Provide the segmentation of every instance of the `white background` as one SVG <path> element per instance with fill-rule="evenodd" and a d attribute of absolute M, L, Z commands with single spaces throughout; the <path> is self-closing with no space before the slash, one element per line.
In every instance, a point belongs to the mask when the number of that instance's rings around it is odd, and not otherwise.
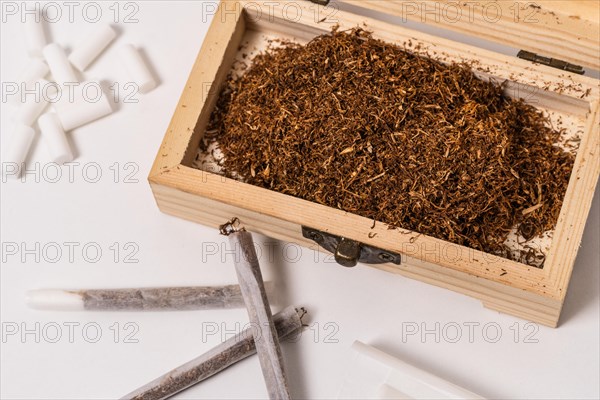
<path fill-rule="evenodd" d="M 235 283 L 235 277 L 227 243 L 215 230 L 164 215 L 156 207 L 146 177 L 209 24 L 201 2 L 139 2 L 138 23 L 122 24 L 125 11 L 122 3 L 118 38 L 85 75 L 110 83 L 128 80 L 115 55 L 118 45 L 130 42 L 142 48 L 161 81 L 160 87 L 147 95 L 137 95 L 138 103 L 120 104 L 117 113 L 70 133 L 77 157 L 71 180 L 66 166 L 58 183 L 50 183 L 43 172 L 49 157 L 41 141 L 34 143 L 29 163 L 39 163 L 40 177 L 30 174 L 25 182 L 11 180 L 1 185 L 1 231 L 3 246 L 16 242 L 21 249 L 57 243 L 64 249 L 61 259 L 53 264 L 42 254 L 38 263 L 31 254 L 22 262 L 20 255 L 5 254 L 1 270 L 1 317 L 3 330 L 18 326 L 19 334 L 3 336 L 1 352 L 1 398 L 97 399 L 118 397 L 215 346 L 224 334 L 234 332 L 247 322 L 246 310 L 146 313 L 43 312 L 26 308 L 23 295 L 32 288 L 128 287 Z M 264 254 L 261 260 L 267 278 L 277 283 L 276 310 L 288 304 L 303 305 L 309 310 L 309 326 L 298 342 L 282 346 L 294 398 L 335 398 L 353 356 L 349 347 L 357 338 L 488 398 L 599 398 L 599 198 L 596 194 L 558 329 L 527 325 L 525 321 L 482 308 L 480 301 L 361 265 L 349 270 L 325 261 L 325 256 L 312 250 L 260 238 L 264 249 L 273 249 L 273 257 Z M 267 396 L 257 358 L 252 357 L 183 393 L 178 398 L 261 398 Z M 4 16 L 1 33 L 1 82 L 15 81 L 28 62 L 18 17 Z M 48 24 L 49 37 L 70 49 L 92 26 L 82 18 L 81 8 L 76 8 L 72 24 L 66 14 L 56 23 Z M 10 106 L 2 102 L 1 143 L 3 149 L 11 137 Z M 81 247 L 90 243 L 103 249 L 100 262 L 86 262 Z M 413 326 L 452 336 L 436 339 L 435 334 L 403 336 Z M 137 245 L 136 263 L 124 263 L 126 242 Z M 112 2 L 102 2 L 102 22 L 113 22 Z M 96 331 L 81 329 L 87 322 L 103 330 L 97 342 L 91 343 Z M 490 343 L 496 334 L 494 328 L 484 333 L 482 327 L 490 322 L 502 330 L 497 342 Z M 64 242 L 78 242 L 72 263 Z M 455 344 L 451 342 L 456 324 L 462 327 L 462 335 Z M 138 343 L 128 343 L 124 336 L 133 326 L 138 328 L 132 338 Z M 98 165 L 103 175 L 97 184 L 88 182 L 93 176 Z M 125 183 L 125 173 L 134 171 L 135 183 Z M 470 341 L 467 325 L 469 323 L 478 324 Z M 121 249 L 116 261 L 112 245 L 116 242 Z M 67 323 L 75 323 L 71 344 Z M 61 327 L 61 337 L 53 344 L 57 326 Z M 139 170 L 124 167 L 132 162 Z M 33 332 L 22 337 L 23 328 Z M 216 326 L 219 333 L 207 335 Z"/>

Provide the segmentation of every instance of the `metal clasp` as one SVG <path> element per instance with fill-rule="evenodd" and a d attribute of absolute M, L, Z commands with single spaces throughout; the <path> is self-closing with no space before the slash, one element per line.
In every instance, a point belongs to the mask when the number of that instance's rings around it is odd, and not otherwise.
<path fill-rule="evenodd" d="M 347 267 L 354 267 L 358 262 L 370 264 L 393 263 L 399 265 L 401 264 L 401 255 L 368 245 L 346 238 L 303 226 L 302 231 L 303 237 L 313 240 L 325 249 L 333 253 L 336 261 L 341 265 Z"/>
<path fill-rule="evenodd" d="M 568 71 L 577 74 L 584 74 L 585 72 L 582 66 L 572 64 L 562 60 L 541 56 L 535 53 L 523 50 L 520 50 L 516 57 L 523 59 L 533 62 L 553 67 L 559 69 Z"/>

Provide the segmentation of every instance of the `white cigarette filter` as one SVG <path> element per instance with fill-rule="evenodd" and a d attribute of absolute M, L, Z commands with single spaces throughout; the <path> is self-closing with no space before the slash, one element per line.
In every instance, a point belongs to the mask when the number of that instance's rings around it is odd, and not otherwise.
<path fill-rule="evenodd" d="M 13 133 L 10 144 L 8 146 L 3 158 L 3 164 L 14 163 L 17 165 L 17 170 L 19 173 L 12 175 L 16 178 L 20 177 L 21 166 L 25 161 L 35 135 L 34 129 L 29 126 L 16 123 L 13 127 Z M 3 167 L 4 172 L 8 170 L 6 167 Z"/>
<path fill-rule="evenodd" d="M 42 289 L 38 290 L 32 290 L 27 292 L 26 299 L 28 306 L 35 309 L 44 310 L 77 311 L 84 310 L 84 302 L 81 296 L 77 294 L 62 290 L 46 289 Z"/>
<path fill-rule="evenodd" d="M 112 29 L 110 25 L 99 25 L 81 42 L 73 50 L 68 57 L 68 59 L 78 70 L 83 72 L 104 50 L 116 36 L 116 32 Z"/>
<path fill-rule="evenodd" d="M 41 79 L 45 78 L 49 71 L 49 67 L 43 60 L 37 59 L 32 59 L 26 68 L 21 76 L 20 83 L 24 83 L 28 88 L 37 81 Z"/>
<path fill-rule="evenodd" d="M 51 43 L 44 47 L 43 52 L 44 57 L 49 67 L 54 81 L 62 85 L 68 82 L 73 83 L 79 81 L 67 57 L 64 49 L 59 45 L 55 43 Z"/>
<path fill-rule="evenodd" d="M 29 126 L 33 125 L 37 119 L 57 93 L 57 88 L 55 84 L 53 84 L 46 80 L 40 79 L 34 84 L 31 92 L 23 93 L 22 96 L 24 102 L 17 110 L 15 116 L 15 121 L 18 123 Z"/>
<path fill-rule="evenodd" d="M 37 59 L 31 59 L 16 83 L 17 87 L 16 93 L 11 93 L 9 100 L 12 104 L 16 105 L 24 102 L 24 89 L 28 92 L 35 89 L 35 83 L 39 80 L 45 78 L 49 71 L 49 67 L 43 60 Z"/>
<path fill-rule="evenodd" d="M 109 100 L 98 81 L 88 81 L 77 85 L 74 89 L 72 98 L 64 94 L 56 105 L 56 109 L 59 120 L 65 132 L 69 131 L 101 118 L 112 113 L 113 110 Z"/>
<path fill-rule="evenodd" d="M 44 31 L 43 23 L 43 19 L 39 12 L 34 13 L 36 14 L 29 14 L 25 15 L 24 28 L 24 33 L 28 54 L 32 57 L 43 57 L 43 50 L 47 43 Z"/>
<path fill-rule="evenodd" d="M 357 353 L 353 363 L 349 368 L 338 396 L 339 399 L 362 399 L 367 398 L 376 399 L 483 399 L 482 397 L 430 373 L 415 367 L 386 353 L 358 341 L 355 341 L 351 348 Z"/>
<path fill-rule="evenodd" d="M 157 86 L 156 82 L 149 69 L 138 50 L 130 44 L 119 47 L 119 56 L 131 80 L 137 84 L 140 93 L 147 93 Z"/>
<path fill-rule="evenodd" d="M 51 157 L 52 161 L 61 164 L 72 161 L 74 157 L 65 133 L 56 113 L 46 113 L 39 118 L 38 123 L 42 138 Z"/>

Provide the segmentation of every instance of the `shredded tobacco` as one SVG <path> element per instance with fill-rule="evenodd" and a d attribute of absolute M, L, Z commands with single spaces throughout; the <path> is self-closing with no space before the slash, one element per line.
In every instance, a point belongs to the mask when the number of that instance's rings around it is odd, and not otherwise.
<path fill-rule="evenodd" d="M 446 65 L 373 38 L 369 32 L 356 28 L 320 36 L 305 45 L 286 43 L 257 55 L 252 64 L 241 76 L 231 75 L 221 93 L 206 134 L 204 146 L 216 142 L 224 156 L 219 160 L 225 174 L 252 184 L 387 223 L 391 226 L 410 230 L 506 257 L 514 257 L 504 243 L 512 227 L 517 226 L 519 234 L 528 240 L 555 227 L 575 157 L 556 145 L 562 132 L 550 127 L 546 116 L 534 107 L 503 95 L 503 86 L 477 78 L 468 66 L 460 64 Z"/>

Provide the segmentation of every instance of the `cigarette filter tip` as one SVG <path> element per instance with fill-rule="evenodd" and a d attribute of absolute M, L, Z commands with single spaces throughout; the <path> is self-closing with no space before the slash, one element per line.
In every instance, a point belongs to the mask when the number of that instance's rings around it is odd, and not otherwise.
<path fill-rule="evenodd" d="M 33 309 L 46 310 L 73 311 L 84 310 L 84 302 L 81 296 L 77 294 L 63 290 L 49 289 L 41 289 L 37 290 L 27 291 L 26 298 L 27 305 Z"/>

